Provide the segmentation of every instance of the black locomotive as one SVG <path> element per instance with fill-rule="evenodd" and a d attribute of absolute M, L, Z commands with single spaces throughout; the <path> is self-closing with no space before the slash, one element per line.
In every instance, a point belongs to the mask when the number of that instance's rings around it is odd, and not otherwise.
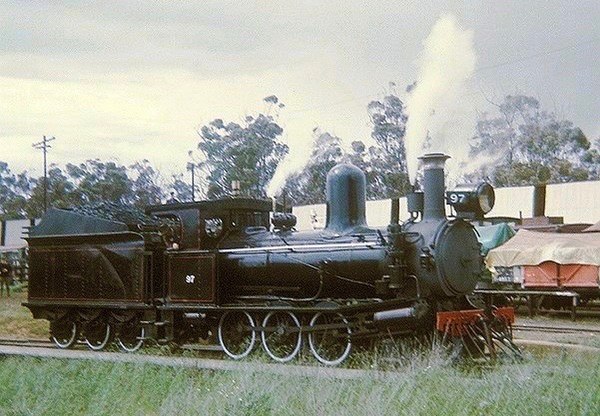
<path fill-rule="evenodd" d="M 464 297 L 474 289 L 484 266 L 475 230 L 465 218 L 489 212 L 493 204 L 493 189 L 487 185 L 444 193 L 444 163 L 448 155 L 430 154 L 421 157 L 424 169 L 423 192 L 409 195 L 410 219 L 400 224 L 397 206 L 392 211 L 392 221 L 386 229 L 369 228 L 365 219 L 365 175 L 353 165 L 343 164 L 332 168 L 327 177 L 327 222 L 324 231 L 296 232 L 295 219 L 290 213 L 274 212 L 272 201 L 237 198 L 150 206 L 146 213 L 162 220 L 154 224 L 128 223 L 88 216 L 65 210 L 51 210 L 29 234 L 30 270 L 29 297 L 26 305 L 35 317 L 50 320 L 51 338 L 60 348 L 68 348 L 81 338 L 95 351 L 104 348 L 115 336 L 122 350 L 135 351 L 148 339 L 181 344 L 216 337 L 223 351 L 235 360 L 249 355 L 259 338 L 268 356 L 281 363 L 295 358 L 306 340 L 313 355 L 324 364 L 335 365 L 348 357 L 352 343 L 386 334 L 412 333 L 419 330 L 431 330 L 439 313 L 471 309 Z M 456 217 L 446 218 L 445 197 L 457 211 Z"/>

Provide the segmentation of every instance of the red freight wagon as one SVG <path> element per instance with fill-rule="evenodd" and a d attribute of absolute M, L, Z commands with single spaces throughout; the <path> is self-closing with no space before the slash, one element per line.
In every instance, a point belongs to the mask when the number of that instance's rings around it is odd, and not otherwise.
<path fill-rule="evenodd" d="M 523 287 L 528 288 L 558 288 L 565 289 L 584 288 L 597 289 L 599 286 L 599 279 L 600 267 L 594 265 L 574 264 L 561 264 L 551 261 L 547 261 L 535 266 L 527 265 L 523 266 L 524 272 Z"/>
<path fill-rule="evenodd" d="M 520 283 L 521 288 L 533 290 L 539 289 L 575 291 L 580 294 L 582 299 L 600 297 L 600 233 L 545 233 L 526 230 L 520 230 L 514 237 L 503 245 L 490 251 L 485 262 L 496 277 L 495 281 L 509 281 L 499 277 L 502 272 L 508 270 L 520 270 L 522 274 L 522 280 L 513 279 L 512 283 Z"/>

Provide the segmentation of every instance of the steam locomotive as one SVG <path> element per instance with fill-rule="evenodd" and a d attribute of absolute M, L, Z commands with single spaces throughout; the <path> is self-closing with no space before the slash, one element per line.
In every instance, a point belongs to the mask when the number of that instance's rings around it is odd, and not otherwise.
<path fill-rule="evenodd" d="M 28 306 L 34 317 L 50 321 L 50 337 L 59 348 L 70 348 L 80 339 L 93 350 L 103 350 L 114 338 L 124 351 L 135 351 L 148 341 L 183 344 L 214 338 L 224 353 L 237 360 L 248 355 L 259 341 L 270 358 L 280 363 L 292 360 L 306 343 L 318 362 L 332 366 L 346 359 L 354 343 L 387 334 L 402 334 L 425 330 L 430 331 L 442 314 L 473 310 L 466 300 L 483 272 L 483 261 L 475 231 L 468 219 L 490 212 L 494 202 L 493 188 L 486 183 L 476 187 L 463 186 L 445 194 L 444 169 L 446 155 L 435 153 L 420 157 L 424 172 L 423 191 L 408 195 L 409 219 L 400 224 L 398 204 L 393 204 L 391 224 L 386 228 L 370 228 L 365 221 L 365 174 L 352 164 L 336 165 L 327 175 L 327 221 L 323 231 L 296 232 L 294 216 L 267 200 L 236 198 L 150 206 L 146 213 L 166 222 L 155 225 L 129 223 L 83 215 L 69 210 L 51 209 L 29 235 L 30 274 Z M 446 218 L 446 199 L 457 215 Z"/>

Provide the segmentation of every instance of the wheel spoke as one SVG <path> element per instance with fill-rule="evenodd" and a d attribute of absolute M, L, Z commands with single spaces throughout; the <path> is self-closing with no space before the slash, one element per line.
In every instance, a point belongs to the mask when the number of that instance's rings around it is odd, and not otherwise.
<path fill-rule="evenodd" d="M 51 332 L 51 339 L 60 349 L 65 349 L 69 348 L 73 346 L 77 340 L 78 332 L 78 327 L 76 323 L 68 320 L 64 321 L 53 321 L 50 328 Z"/>
<path fill-rule="evenodd" d="M 326 365 L 335 365 L 339 364 L 347 358 L 351 350 L 351 339 L 350 341 L 351 330 L 348 322 L 340 313 L 326 312 L 319 312 L 310 320 L 310 326 L 315 328 L 308 334 L 309 346 L 312 353 L 318 361 Z M 322 329 L 318 328 L 322 325 Z"/>
<path fill-rule="evenodd" d="M 85 328 L 85 342 L 90 349 L 94 351 L 99 351 L 103 349 L 108 345 L 111 340 L 112 336 L 112 330 L 111 326 L 107 322 L 99 321 L 93 321 L 86 324 Z"/>
<path fill-rule="evenodd" d="M 136 319 L 123 325 L 119 335 L 118 342 L 119 347 L 124 351 L 129 352 L 134 352 L 140 349 L 144 343 L 145 335 L 145 329 Z"/>
<path fill-rule="evenodd" d="M 225 353 L 230 357 L 234 359 L 240 359 L 249 355 L 253 348 L 256 340 L 256 332 L 252 329 L 255 325 L 253 318 L 247 312 L 239 311 L 228 311 L 221 317 L 218 328 L 218 336 L 219 342 Z"/>
<path fill-rule="evenodd" d="M 265 318 L 262 325 L 264 329 L 261 333 L 261 338 L 264 350 L 272 359 L 278 362 L 287 362 L 293 359 L 299 353 L 301 346 L 301 340 L 300 323 L 297 317 L 293 313 L 285 311 L 271 311 Z"/>

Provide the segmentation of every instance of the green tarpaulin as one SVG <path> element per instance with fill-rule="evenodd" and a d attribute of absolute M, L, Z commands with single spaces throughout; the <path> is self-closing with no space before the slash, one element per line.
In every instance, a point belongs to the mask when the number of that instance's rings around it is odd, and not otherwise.
<path fill-rule="evenodd" d="M 490 250 L 503 244 L 516 234 L 513 228 L 506 223 L 501 223 L 499 224 L 484 226 L 477 226 L 475 227 L 478 233 L 478 237 L 479 241 L 482 245 L 482 254 L 486 255 Z"/>

